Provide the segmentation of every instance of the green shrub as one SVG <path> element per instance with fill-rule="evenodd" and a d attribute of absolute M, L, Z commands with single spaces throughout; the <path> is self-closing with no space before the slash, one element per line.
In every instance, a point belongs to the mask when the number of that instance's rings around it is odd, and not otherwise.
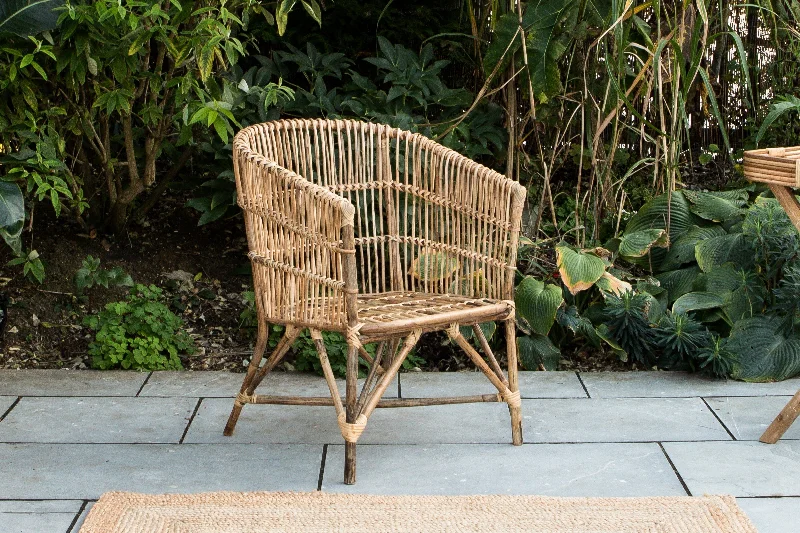
<path fill-rule="evenodd" d="M 115 267 L 109 270 L 100 268 L 100 258 L 95 258 L 91 255 L 88 255 L 82 262 L 81 268 L 77 270 L 74 279 L 77 292 L 81 294 L 87 289 L 97 286 L 102 286 L 107 289 L 111 286 L 121 286 L 132 287 L 134 283 L 130 275 L 125 272 L 121 267 Z"/>
<path fill-rule="evenodd" d="M 109 303 L 100 313 L 86 317 L 83 323 L 96 332 L 95 339 L 89 347 L 93 367 L 101 369 L 117 368 L 143 370 L 176 370 L 183 368 L 178 354 L 192 354 L 195 350 L 191 337 L 182 329 L 184 325 L 183 320 L 174 314 L 162 301 L 162 291 L 153 285 L 147 286 L 137 284 L 124 301 Z"/>

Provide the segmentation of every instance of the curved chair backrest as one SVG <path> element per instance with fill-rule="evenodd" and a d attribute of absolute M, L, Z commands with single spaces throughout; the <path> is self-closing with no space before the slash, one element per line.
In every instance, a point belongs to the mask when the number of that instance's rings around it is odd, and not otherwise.
<path fill-rule="evenodd" d="M 249 244 L 254 263 L 254 280 L 265 320 L 337 328 L 346 324 L 344 296 L 347 274 L 348 251 L 341 229 L 352 222 L 358 292 L 371 294 L 393 292 L 449 293 L 478 298 L 511 299 L 516 251 L 525 189 L 519 184 L 423 136 L 383 125 L 347 120 L 282 120 L 247 127 L 235 137 L 234 162 L 240 204 L 245 211 Z"/>

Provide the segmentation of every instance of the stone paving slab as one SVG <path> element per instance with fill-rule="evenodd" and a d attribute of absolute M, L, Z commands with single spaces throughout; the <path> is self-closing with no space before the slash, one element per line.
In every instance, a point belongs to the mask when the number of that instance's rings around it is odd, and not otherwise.
<path fill-rule="evenodd" d="M 18 398 L 11 396 L 7 397 L 0 396 L 0 417 L 2 417 L 14 403 Z"/>
<path fill-rule="evenodd" d="M 774 445 L 769 445 L 756 442 L 737 441 L 729 442 L 665 443 L 663 446 L 690 490 L 694 495 L 711 494 L 730 494 L 740 497 L 800 496 L 800 441 L 781 441 Z"/>
<path fill-rule="evenodd" d="M 127 371 L 62 370 L 42 370 L 38 369 L 24 370 L 6 370 L 0 369 L 0 396 L 135 396 L 149 374 L 145 372 Z"/>
<path fill-rule="evenodd" d="M 237 491 L 268 491 L 273 490 L 314 491 L 317 487 L 323 446 L 288 445 L 248 446 L 229 444 L 224 445 L 104 444 L 0 444 L 0 499 L 97 499 L 104 492 L 116 490 L 150 493 L 189 493 L 226 490 Z"/>
<path fill-rule="evenodd" d="M 215 397 L 232 398 L 238 394 L 245 374 L 222 371 L 155 371 L 141 392 L 140 396 L 156 396 L 173 397 L 178 396 L 211 398 Z M 323 377 L 305 373 L 289 372 L 271 372 L 257 388 L 258 393 L 272 395 L 315 396 L 329 396 L 330 392 Z M 397 397 L 396 381 L 387 388 L 386 397 Z M 345 394 L 345 380 L 338 380 L 340 393 Z"/>
<path fill-rule="evenodd" d="M 478 443 L 511 443 L 510 418 L 506 404 L 492 403 L 488 404 L 465 404 L 385 409 L 377 409 L 370 417 L 367 427 L 358 444 L 380 443 L 385 444 Z M 255 443 L 341 443 L 342 439 L 333 407 L 320 407 L 269 405 L 245 406 L 232 438 L 223 436 L 222 431 L 231 408 L 230 401 L 226 399 L 204 399 L 186 436 L 185 442 L 221 443 L 226 442 Z"/>
<path fill-rule="evenodd" d="M 738 498 L 737 503 L 746 513 L 760 533 L 796 533 L 800 527 L 800 498 Z"/>
<path fill-rule="evenodd" d="M 75 523 L 73 529 L 70 533 L 78 533 L 80 529 L 85 521 L 95 502 L 88 502 L 86 506 L 83 511 L 78 518 Z M 763 533 L 770 533 L 768 532 L 760 532 Z"/>
<path fill-rule="evenodd" d="M 196 406 L 197 400 L 192 398 L 146 398 L 126 397 L 122 398 L 70 397 L 24 397 L 0 424 L 0 442 L 87 443 L 178 443 Z"/>
<path fill-rule="evenodd" d="M 324 473 L 323 491 L 377 494 L 531 494 L 561 496 L 659 496 L 686 494 L 658 445 L 646 444 L 536 444 L 517 447 L 509 445 L 435 445 L 431 446 L 373 445 L 359 445 L 357 483 L 352 486 L 342 484 L 344 453 L 344 446 L 328 446 Z"/>
<path fill-rule="evenodd" d="M 4 533 L 67 533 L 78 510 L 72 513 L 8 513 L 0 512 L 0 530 Z"/>
<path fill-rule="evenodd" d="M 708 398 L 706 401 L 732 433 L 737 440 L 758 440 L 762 434 L 791 398 L 791 396 L 771 396 L 767 397 L 748 397 Z M 783 436 L 784 440 L 800 439 L 800 423 L 790 427 Z"/>
<path fill-rule="evenodd" d="M 0 500 L 0 513 L 38 513 L 42 514 L 51 513 L 72 513 L 74 515 L 79 511 L 82 504 L 82 500 Z"/>
<path fill-rule="evenodd" d="M 591 399 L 583 401 L 557 399 L 547 400 L 523 400 L 523 431 L 526 442 L 630 442 L 732 440 L 729 435 L 700 398 L 646 398 L 642 399 Z"/>
<path fill-rule="evenodd" d="M 642 371 L 640 372 L 613 372 L 581 373 L 580 376 L 592 398 L 657 397 L 690 397 L 794 395 L 800 387 L 800 377 L 776 383 L 748 383 L 730 380 L 716 380 L 689 373 L 669 371 Z"/>
<path fill-rule="evenodd" d="M 491 384 L 483 372 L 410 372 L 401 374 L 401 393 L 404 398 L 468 395 L 497 393 L 497 389 Z M 586 394 L 576 373 L 564 371 L 554 372 L 519 372 L 519 385 L 522 398 L 587 398 Z"/>

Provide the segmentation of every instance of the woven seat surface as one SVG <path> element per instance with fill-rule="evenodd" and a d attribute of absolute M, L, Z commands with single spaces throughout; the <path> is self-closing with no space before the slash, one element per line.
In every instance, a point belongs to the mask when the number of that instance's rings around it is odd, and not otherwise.
<path fill-rule="evenodd" d="M 361 329 L 361 334 L 376 334 L 383 330 L 398 330 L 398 322 L 413 321 L 414 327 L 423 326 L 434 327 L 438 325 L 445 326 L 455 322 L 467 324 L 474 322 L 475 311 L 481 309 L 486 312 L 479 315 L 481 320 L 503 319 L 512 308 L 511 302 L 486 298 L 475 298 L 457 295 L 411 292 L 389 292 L 374 294 L 363 294 L 358 296 L 359 319 L 365 324 Z"/>

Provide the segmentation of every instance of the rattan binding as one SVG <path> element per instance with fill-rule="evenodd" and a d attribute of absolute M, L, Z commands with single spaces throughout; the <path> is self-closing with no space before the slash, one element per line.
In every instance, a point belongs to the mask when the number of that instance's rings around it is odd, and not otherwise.
<path fill-rule="evenodd" d="M 516 255 L 525 187 L 421 135 L 378 124 L 347 120 L 281 120 L 247 127 L 235 136 L 233 158 L 239 204 L 244 212 L 259 323 L 256 349 L 224 433 L 231 435 L 244 403 L 304 403 L 302 398 L 254 395 L 255 388 L 285 355 L 302 329 L 311 331 L 346 443 L 345 483 L 355 482 L 355 444 L 373 409 L 393 403 L 380 399 L 422 333 L 444 329 L 497 387 L 499 394 L 467 397 L 469 401 L 507 401 L 511 414 L 513 444 L 522 444 L 518 386 L 513 297 Z M 465 340 L 458 327 L 504 320 L 509 364 L 507 378 L 478 328 L 474 328 L 488 362 Z M 320 330 L 342 332 L 348 343 L 347 386 L 344 401 L 339 395 L 321 336 Z M 286 325 L 284 337 L 265 363 L 261 366 L 270 324 Z M 356 386 L 359 355 L 370 364 L 370 372 L 359 396 Z M 394 401 L 394 405 L 432 405 L 432 399 Z M 374 360 L 362 346 L 372 342 L 380 342 Z M 441 403 L 457 403 L 460 398 L 441 398 Z"/>

